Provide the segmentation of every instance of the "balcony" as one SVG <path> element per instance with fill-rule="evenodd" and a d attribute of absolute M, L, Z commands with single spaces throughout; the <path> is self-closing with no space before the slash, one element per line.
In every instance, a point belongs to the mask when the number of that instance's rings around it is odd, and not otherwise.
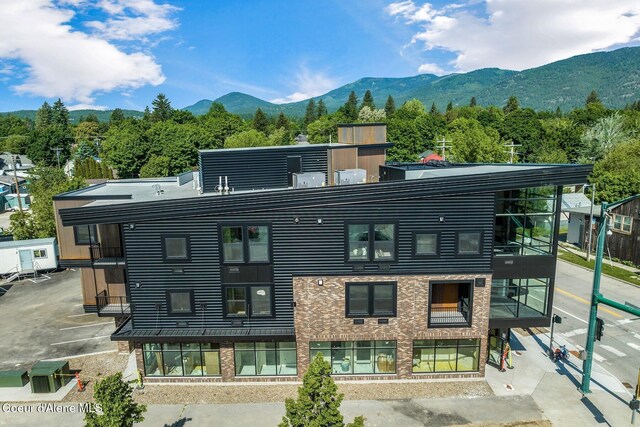
<path fill-rule="evenodd" d="M 90 255 L 93 266 L 100 267 L 125 267 L 126 263 L 121 246 L 114 247 L 104 246 L 99 243 L 90 244 Z"/>
<path fill-rule="evenodd" d="M 429 322 L 429 327 L 469 327 L 471 323 L 471 311 L 470 304 L 471 282 L 445 282 L 435 283 L 431 282 L 430 287 Z"/>
<path fill-rule="evenodd" d="M 103 317 L 115 317 L 129 315 L 131 314 L 130 303 L 129 305 L 128 297 L 124 296 L 111 296 L 107 295 L 106 291 L 101 291 L 96 297 L 96 304 L 98 316 Z"/>

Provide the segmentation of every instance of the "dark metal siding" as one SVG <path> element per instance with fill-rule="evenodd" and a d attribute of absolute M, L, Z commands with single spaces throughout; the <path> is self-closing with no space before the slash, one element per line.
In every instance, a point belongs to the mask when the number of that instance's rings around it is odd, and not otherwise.
<path fill-rule="evenodd" d="M 228 185 L 236 191 L 271 188 L 287 188 L 287 156 L 302 156 L 302 172 L 322 172 L 327 173 L 327 146 L 308 146 L 293 146 L 289 148 L 278 147 L 271 149 L 241 150 L 217 150 L 200 152 L 199 163 L 203 192 L 214 192 L 219 183 L 219 177 L 222 176 L 224 185 L 224 176 L 228 176 Z"/>
<path fill-rule="evenodd" d="M 222 290 L 218 236 L 218 223 L 270 222 L 273 247 L 274 294 L 276 317 L 268 319 L 252 319 L 243 326 L 278 328 L 293 327 L 292 277 L 310 275 L 406 274 L 471 273 L 490 273 L 493 238 L 494 208 L 494 193 L 361 204 L 349 204 L 316 208 L 302 208 L 261 213 L 230 215 L 223 218 L 213 215 L 136 223 L 133 230 L 125 226 L 124 230 L 131 301 L 134 305 L 133 320 L 135 329 L 185 328 L 179 322 L 188 322 L 188 328 L 206 328 L 233 327 L 231 321 L 223 319 Z M 378 270 L 379 263 L 365 263 L 364 271 L 355 272 L 352 264 L 345 263 L 345 223 L 354 222 L 395 222 L 398 227 L 397 261 L 389 264 L 389 271 Z M 175 234 L 189 234 L 191 244 L 191 262 L 173 266 L 162 260 L 160 236 L 168 232 Z M 167 316 L 166 289 L 193 289 L 195 296 L 195 316 Z M 441 233 L 441 257 L 430 259 L 412 257 L 414 231 L 437 231 Z M 458 257 L 455 253 L 456 233 L 460 230 L 483 231 L 483 255 L 471 257 Z M 184 273 L 172 273 L 172 267 L 184 269 Z M 201 309 L 200 303 L 206 303 L 206 310 Z M 438 219 L 442 216 L 446 218 L 442 224 Z"/>

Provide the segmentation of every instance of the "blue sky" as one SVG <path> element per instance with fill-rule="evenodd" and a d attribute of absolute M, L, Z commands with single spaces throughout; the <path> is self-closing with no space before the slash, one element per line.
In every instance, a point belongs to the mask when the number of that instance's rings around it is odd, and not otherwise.
<path fill-rule="evenodd" d="M 487 67 L 526 69 L 582 53 L 640 44 L 640 3 L 636 0 L 539 0 L 535 1 L 507 0 L 445 2 L 362 0 L 247 0 L 241 1 L 127 0 L 4 0 L 0 10 L 0 111 L 37 108 L 46 100 L 61 98 L 71 108 L 85 107 L 143 109 L 160 92 L 165 93 L 175 107 L 182 108 L 203 99 L 213 99 L 235 90 L 275 102 L 295 101 L 319 95 L 362 77 L 402 77 L 427 72 L 441 75 Z"/>

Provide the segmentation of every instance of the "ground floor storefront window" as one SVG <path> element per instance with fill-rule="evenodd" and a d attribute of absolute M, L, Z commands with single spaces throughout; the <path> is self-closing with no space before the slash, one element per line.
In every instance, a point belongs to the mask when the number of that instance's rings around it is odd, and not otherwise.
<path fill-rule="evenodd" d="M 145 373 L 146 376 L 216 376 L 220 375 L 220 355 L 219 344 L 209 343 L 145 343 L 143 346 L 143 357 Z"/>
<path fill-rule="evenodd" d="M 244 343 L 234 343 L 235 372 L 237 376 L 258 376 L 297 375 L 297 367 L 296 346 L 296 342 L 244 342 Z"/>
<path fill-rule="evenodd" d="M 331 342 L 310 342 L 310 360 L 313 360 L 317 353 L 322 353 L 325 360 L 331 364 L 332 373 L 337 374 L 391 374 L 396 372 L 396 341 L 333 341 Z"/>
<path fill-rule="evenodd" d="M 459 340 L 417 340 L 413 342 L 413 363 L 412 373 L 418 373 L 451 372 L 471 372 L 478 371 L 480 348 L 480 339 L 461 339 Z"/>

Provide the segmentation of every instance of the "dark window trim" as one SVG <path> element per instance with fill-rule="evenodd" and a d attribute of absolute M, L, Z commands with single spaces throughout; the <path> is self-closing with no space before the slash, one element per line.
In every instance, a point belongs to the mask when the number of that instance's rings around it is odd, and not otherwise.
<path fill-rule="evenodd" d="M 166 300 L 167 316 L 195 316 L 195 304 L 194 289 L 169 289 L 165 291 L 166 296 Z M 190 293 L 190 301 L 191 311 L 187 312 L 173 312 L 171 306 L 171 300 L 170 295 L 172 293 Z"/>
<path fill-rule="evenodd" d="M 434 370 L 429 372 L 414 372 L 412 367 L 411 375 L 428 375 L 436 373 L 462 373 L 479 372 L 482 361 L 480 359 L 480 352 L 482 345 L 482 339 L 477 337 L 470 338 L 439 339 L 427 338 L 434 341 L 433 347 L 419 346 L 416 347 L 415 342 L 423 340 L 415 339 L 412 342 L 412 359 L 416 349 L 434 349 Z M 435 358 L 437 354 L 437 348 L 453 348 L 453 346 L 437 347 L 434 342 L 439 340 L 446 341 L 455 341 L 456 355 L 456 368 L 452 371 L 439 371 L 435 370 Z M 460 348 L 473 348 L 477 349 L 478 355 L 478 368 L 475 370 L 470 370 L 458 371 L 458 361 Z M 478 341 L 477 346 L 460 346 L 460 340 L 473 339 Z"/>
<path fill-rule="evenodd" d="M 242 221 L 240 222 L 228 222 L 220 223 L 218 227 L 220 265 L 243 265 L 247 264 L 254 265 L 269 265 L 273 263 L 273 243 L 272 222 L 258 221 L 253 222 L 249 221 Z M 247 226 L 263 226 L 267 227 L 269 240 L 268 247 L 268 261 L 249 261 L 249 242 Z M 225 261 L 224 255 L 223 227 L 238 227 L 242 228 L 243 257 L 243 261 Z"/>
<path fill-rule="evenodd" d="M 412 253 L 415 258 L 432 258 L 439 257 L 441 252 L 441 231 L 437 231 L 420 230 L 413 232 L 413 243 L 412 247 L 413 249 Z M 419 254 L 417 251 L 417 234 L 436 234 L 436 252 L 433 254 Z"/>
<path fill-rule="evenodd" d="M 166 375 L 164 368 L 164 363 L 159 367 L 161 372 L 161 375 L 150 375 L 146 369 L 146 353 L 160 353 L 163 361 L 164 362 L 164 355 L 163 342 L 151 342 L 150 344 L 156 344 L 160 345 L 160 350 L 146 350 L 142 347 L 144 375 L 154 378 L 164 377 L 171 378 L 178 378 L 185 377 L 189 378 L 208 377 L 221 377 L 222 372 L 221 367 L 220 343 L 214 342 L 206 342 L 218 346 L 217 348 L 211 349 L 202 349 L 202 342 L 180 342 L 180 347 L 181 359 L 183 359 L 183 354 L 185 351 L 183 348 L 183 344 L 199 344 L 199 350 L 202 363 L 204 364 L 204 353 L 209 352 L 218 352 L 218 365 L 220 368 L 220 374 L 215 374 L 187 375 L 178 376 Z M 196 351 L 194 350 L 185 350 L 188 351 Z"/>
<path fill-rule="evenodd" d="M 275 287 L 273 283 L 267 284 L 256 284 L 258 283 L 246 284 L 226 284 L 222 286 L 223 313 L 223 317 L 228 320 L 239 319 L 271 319 L 276 317 L 275 312 Z M 271 299 L 270 303 L 271 307 L 271 315 L 251 315 L 251 288 L 253 287 L 270 288 L 270 293 Z M 245 288 L 246 301 L 246 315 L 237 315 L 229 314 L 227 310 L 227 297 L 226 292 L 227 288 Z"/>
<path fill-rule="evenodd" d="M 344 226 L 344 255 L 345 263 L 354 264 L 373 263 L 377 264 L 392 263 L 398 262 L 398 244 L 399 224 L 397 220 L 391 220 L 381 219 L 379 220 L 355 221 L 345 221 Z M 388 225 L 386 224 L 394 225 L 394 255 L 393 259 L 381 260 L 375 260 L 374 255 L 375 234 L 374 231 L 375 225 Z M 368 257 L 368 260 L 352 260 L 349 256 L 349 225 L 369 225 Z"/>
<path fill-rule="evenodd" d="M 397 317 L 397 282 L 347 282 L 345 288 L 345 317 L 350 318 L 380 318 Z M 374 314 L 374 289 L 376 285 L 384 285 L 386 286 L 391 285 L 393 288 L 392 298 L 393 296 L 393 309 L 392 314 L 387 313 L 379 314 Z M 350 301 L 349 292 L 350 287 L 355 285 L 356 286 L 368 286 L 368 314 L 349 314 L 349 305 Z"/>
<path fill-rule="evenodd" d="M 429 329 L 446 328 L 472 328 L 474 295 L 474 287 L 475 279 L 466 279 L 462 280 L 435 280 L 429 281 L 428 302 L 427 325 Z M 469 310 L 467 322 L 466 324 L 440 324 L 432 325 L 431 322 L 432 297 L 434 285 L 441 284 L 446 284 L 449 283 L 464 283 L 468 284 L 470 289 L 469 296 Z"/>
<path fill-rule="evenodd" d="M 457 230 L 455 236 L 455 257 L 479 257 L 483 255 L 484 237 L 484 231 L 468 230 Z M 479 233 L 479 252 L 475 253 L 460 253 L 459 243 L 460 235 L 460 234 L 464 233 Z"/>
<path fill-rule="evenodd" d="M 345 339 L 346 340 L 339 340 L 329 341 L 323 340 L 315 341 L 311 340 L 309 343 L 309 359 L 312 360 L 311 353 L 315 349 L 312 349 L 310 343 L 312 342 L 329 343 L 329 355 L 330 363 L 332 366 L 334 348 L 332 344 L 335 342 L 349 342 L 353 343 L 365 341 L 372 341 L 374 346 L 362 348 L 363 349 L 372 349 L 376 352 L 379 350 L 390 349 L 390 347 L 378 347 L 376 344 L 377 341 L 391 341 L 395 344 L 393 348 L 395 352 L 395 368 L 394 372 L 375 372 L 378 366 L 374 367 L 374 372 L 370 373 L 356 373 L 348 372 L 332 373 L 331 376 L 390 376 L 398 374 L 398 339 L 373 339 L 369 340 L 363 339 L 353 339 L 349 340 Z M 350 350 L 356 350 L 358 349 L 352 346 Z M 325 356 L 326 356 L 323 350 L 318 350 Z M 333 365 L 330 369 L 333 370 Z"/>
<path fill-rule="evenodd" d="M 169 263 L 186 263 L 191 262 L 191 236 L 187 234 L 161 234 L 161 244 L 163 260 Z M 166 238 L 182 238 L 186 239 L 186 258 L 180 257 L 168 257 L 166 250 Z"/>
<path fill-rule="evenodd" d="M 287 350 L 295 352 L 296 370 L 297 372 L 298 364 L 298 347 L 296 341 L 271 340 L 269 341 L 249 341 L 253 344 L 254 360 L 256 360 L 257 356 L 256 343 L 261 342 L 272 342 L 275 344 L 273 350 L 270 349 L 265 351 L 271 351 L 275 352 L 276 360 L 276 367 L 280 365 L 280 359 L 279 361 L 280 352 L 279 343 L 295 343 L 296 345 L 295 349 L 285 349 Z M 270 375 L 262 374 L 258 374 L 256 368 L 256 373 L 252 375 L 244 374 L 246 375 L 237 374 L 236 371 L 236 348 L 235 344 L 239 341 L 235 341 L 233 346 L 233 350 L 234 354 L 233 359 L 234 376 L 239 377 L 294 377 L 299 374 L 277 374 L 277 368 L 276 370 L 276 374 Z M 246 349 L 241 349 L 240 352 L 246 352 L 251 351 Z"/>
<path fill-rule="evenodd" d="M 74 241 L 76 246 L 88 246 L 94 244 L 98 242 L 98 236 L 97 227 L 94 223 L 89 225 L 74 225 L 73 227 L 74 237 Z M 78 242 L 78 227 L 89 227 L 89 242 Z"/>

